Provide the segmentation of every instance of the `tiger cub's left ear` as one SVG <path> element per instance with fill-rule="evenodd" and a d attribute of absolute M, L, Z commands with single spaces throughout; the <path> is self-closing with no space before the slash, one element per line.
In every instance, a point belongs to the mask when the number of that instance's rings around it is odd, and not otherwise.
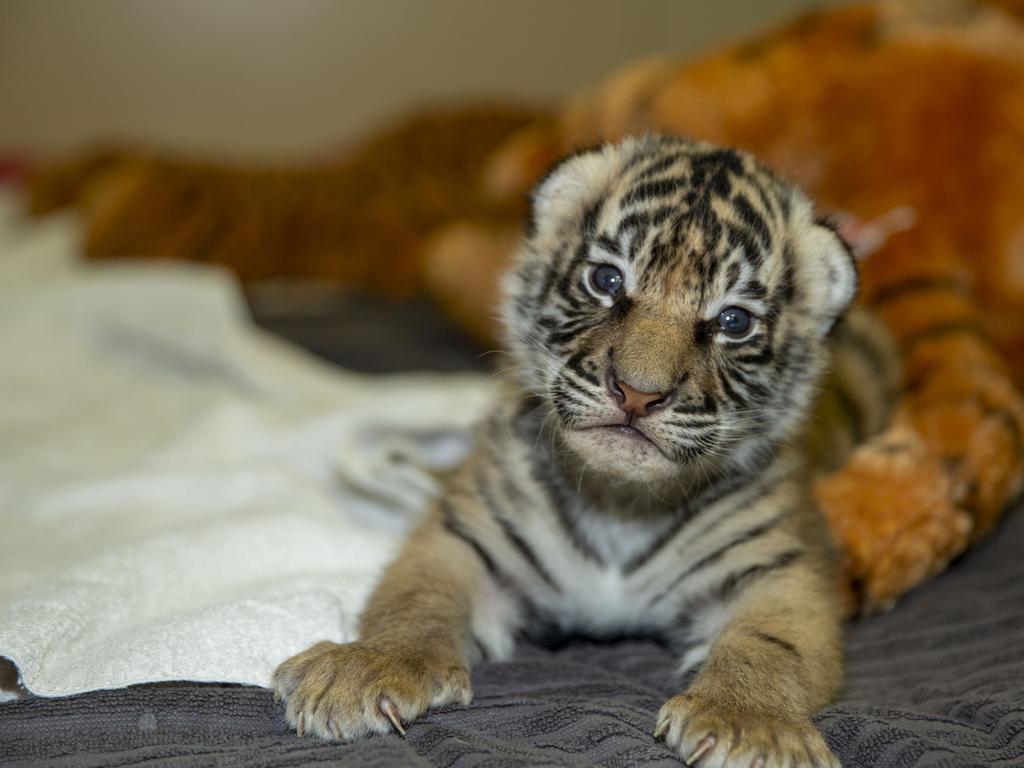
<path fill-rule="evenodd" d="M 804 285 L 813 308 L 820 319 L 820 329 L 822 333 L 827 333 L 852 302 L 857 293 L 858 277 L 856 263 L 850 248 L 829 222 L 820 219 L 809 223 L 800 243 L 804 266 Z"/>

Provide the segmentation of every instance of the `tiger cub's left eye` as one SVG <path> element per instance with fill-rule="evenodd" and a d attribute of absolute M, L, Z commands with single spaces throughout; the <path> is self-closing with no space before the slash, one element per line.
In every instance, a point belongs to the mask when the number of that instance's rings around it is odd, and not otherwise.
<path fill-rule="evenodd" d="M 604 264 L 594 266 L 590 273 L 590 282 L 594 289 L 599 292 L 614 296 L 621 292 L 624 283 L 624 279 L 621 271 L 612 265 Z"/>
<path fill-rule="evenodd" d="M 740 307 L 731 306 L 726 308 L 721 311 L 718 317 L 718 322 L 719 326 L 727 335 L 737 337 L 743 336 L 750 330 L 752 323 L 752 317 L 748 311 Z"/>

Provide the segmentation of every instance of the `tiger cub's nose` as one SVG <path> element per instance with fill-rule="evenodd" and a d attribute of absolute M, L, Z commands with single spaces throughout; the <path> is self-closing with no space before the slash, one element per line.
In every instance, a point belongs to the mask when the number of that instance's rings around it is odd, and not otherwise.
<path fill-rule="evenodd" d="M 617 379 L 614 372 L 609 372 L 607 379 L 608 388 L 619 407 L 630 417 L 644 417 L 670 404 L 675 392 L 642 392 Z"/>

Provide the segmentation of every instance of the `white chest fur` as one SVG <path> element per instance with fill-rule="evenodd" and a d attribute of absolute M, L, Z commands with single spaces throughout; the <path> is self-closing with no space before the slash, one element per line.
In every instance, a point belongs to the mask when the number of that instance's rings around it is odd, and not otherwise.
<path fill-rule="evenodd" d="M 530 521 L 528 535 L 559 588 L 546 590 L 540 601 L 552 612 L 563 629 L 597 633 L 621 633 L 636 629 L 650 629 L 662 626 L 669 617 L 666 607 L 651 605 L 657 590 L 657 580 L 651 578 L 649 572 L 631 570 L 628 565 L 632 560 L 650 549 L 674 523 L 671 519 L 654 521 L 612 517 L 588 510 L 565 522 L 541 515 Z M 573 536 L 566 535 L 566 522 L 573 526 Z"/>

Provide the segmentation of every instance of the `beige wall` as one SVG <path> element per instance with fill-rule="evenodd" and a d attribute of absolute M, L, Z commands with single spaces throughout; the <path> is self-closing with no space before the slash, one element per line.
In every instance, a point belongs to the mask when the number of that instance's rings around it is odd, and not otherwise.
<path fill-rule="evenodd" d="M 416 104 L 481 96 L 513 97 L 524 100 L 553 100 L 599 78 L 632 57 L 664 50 L 692 52 L 820 3 L 801 0 L 291 0 L 0 0 L 0 147 L 59 150 L 106 138 L 152 141 L 174 146 L 280 156 L 333 146 Z"/>

